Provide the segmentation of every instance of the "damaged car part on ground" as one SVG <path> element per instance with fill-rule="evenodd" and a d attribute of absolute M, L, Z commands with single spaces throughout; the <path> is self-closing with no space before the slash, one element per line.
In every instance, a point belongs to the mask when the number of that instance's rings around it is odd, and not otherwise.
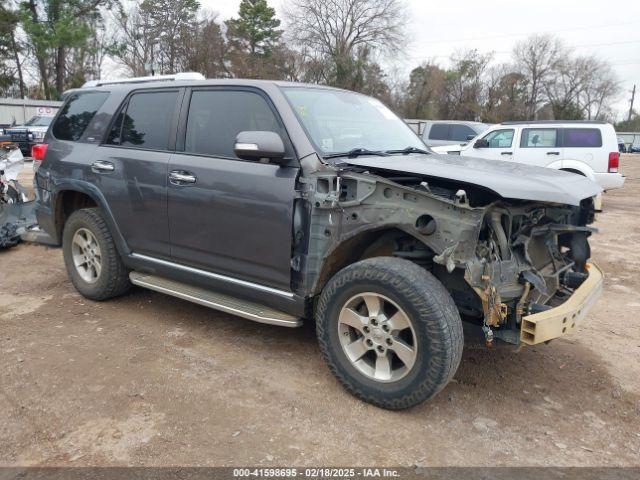
<path fill-rule="evenodd" d="M 484 335 L 487 343 L 537 344 L 571 331 L 600 293 L 603 275 L 589 259 L 588 237 L 593 233 L 593 198 L 601 189 L 587 178 L 547 169 L 494 161 L 432 155 L 410 129 L 380 102 L 366 96 L 330 88 L 278 82 L 239 80 L 211 81 L 173 78 L 160 82 L 107 82 L 70 92 L 46 139 L 46 156 L 36 175 L 39 224 L 63 247 L 66 266 L 74 286 L 89 299 L 102 300 L 122 294 L 134 284 L 262 322 L 292 327 L 314 318 L 321 350 L 332 372 L 351 393 L 378 406 L 393 409 L 408 408 L 436 395 L 456 373 L 463 347 L 463 321 Z"/>
<path fill-rule="evenodd" d="M 0 250 L 16 245 L 21 240 L 21 236 L 36 225 L 34 202 L 28 202 L 27 192 L 18 182 L 18 176 L 24 164 L 21 150 L 7 138 L 0 137 Z"/>

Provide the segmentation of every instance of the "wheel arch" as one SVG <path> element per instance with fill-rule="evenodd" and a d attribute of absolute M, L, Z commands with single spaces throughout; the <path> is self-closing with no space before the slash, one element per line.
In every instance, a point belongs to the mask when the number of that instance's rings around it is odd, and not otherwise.
<path fill-rule="evenodd" d="M 384 226 L 384 227 L 362 231 L 349 238 L 345 239 L 329 250 L 315 280 L 311 295 L 318 295 L 330 279 L 339 271 L 352 264 L 365 259 L 381 256 L 391 256 L 396 241 L 401 238 L 412 238 L 419 242 L 421 240 L 398 227 Z"/>
<path fill-rule="evenodd" d="M 72 213 L 77 210 L 84 208 L 98 208 L 103 216 L 106 222 L 110 232 L 114 239 L 117 249 L 121 255 L 127 255 L 130 251 L 117 225 L 110 209 L 104 196 L 96 186 L 85 182 L 67 182 L 57 185 L 52 200 L 52 206 L 55 222 L 56 241 L 61 242 L 65 224 Z"/>
<path fill-rule="evenodd" d="M 594 171 L 591 167 L 584 163 L 579 161 L 573 160 L 567 159 L 569 160 L 563 160 L 561 165 L 560 170 L 582 175 L 588 178 L 593 181 L 595 181 Z"/>

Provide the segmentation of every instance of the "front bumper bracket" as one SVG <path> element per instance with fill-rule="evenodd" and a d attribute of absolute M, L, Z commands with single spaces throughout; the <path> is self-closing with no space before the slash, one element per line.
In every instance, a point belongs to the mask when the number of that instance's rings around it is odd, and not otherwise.
<path fill-rule="evenodd" d="M 603 290 L 604 276 L 601 270 L 593 262 L 586 265 L 589 276 L 573 293 L 564 303 L 552 309 L 522 317 L 520 337 L 521 344 L 534 345 L 554 339 L 574 331 L 576 327 L 585 316 L 601 295 Z"/>

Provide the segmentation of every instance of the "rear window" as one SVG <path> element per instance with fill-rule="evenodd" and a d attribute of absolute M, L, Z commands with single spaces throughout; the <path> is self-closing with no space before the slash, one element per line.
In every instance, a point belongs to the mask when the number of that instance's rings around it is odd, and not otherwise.
<path fill-rule="evenodd" d="M 125 109 L 117 117 L 107 139 L 107 143 L 130 147 L 135 147 L 156 150 L 167 150 L 171 127 L 178 91 L 175 91 L 149 92 L 136 93 L 131 96 Z"/>
<path fill-rule="evenodd" d="M 439 123 L 435 123 L 437 124 L 433 124 L 429 132 L 429 139 L 434 140 L 448 140 L 449 134 L 449 124 Z"/>
<path fill-rule="evenodd" d="M 600 147 L 602 146 L 602 140 L 601 131 L 596 128 L 566 128 L 564 131 L 564 138 L 563 147 L 585 147 L 589 148 Z"/>
<path fill-rule="evenodd" d="M 92 119 L 98 110 L 109 96 L 109 92 L 89 92 L 85 93 L 72 93 L 67 102 L 63 107 L 52 128 L 52 133 L 55 138 L 62 140 L 76 141 L 80 139 Z"/>

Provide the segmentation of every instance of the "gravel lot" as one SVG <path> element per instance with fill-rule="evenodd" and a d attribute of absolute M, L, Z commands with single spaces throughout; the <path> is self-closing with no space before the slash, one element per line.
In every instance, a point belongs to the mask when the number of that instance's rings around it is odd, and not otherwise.
<path fill-rule="evenodd" d="M 149 291 L 136 289 L 124 298 L 98 304 L 80 297 L 67 279 L 60 249 L 25 244 L 0 253 L 0 465 L 194 465 L 224 466 L 247 465 L 387 465 L 391 466 L 546 465 L 640 465 L 640 155 L 622 158 L 627 179 L 626 188 L 607 194 L 597 225 L 602 232 L 592 239 L 593 257 L 607 273 L 605 295 L 575 334 L 542 346 L 515 351 L 467 349 L 455 379 L 435 400 L 409 411 L 390 413 L 365 404 L 346 394 L 321 361 L 311 325 L 295 330 L 261 325 Z"/>

